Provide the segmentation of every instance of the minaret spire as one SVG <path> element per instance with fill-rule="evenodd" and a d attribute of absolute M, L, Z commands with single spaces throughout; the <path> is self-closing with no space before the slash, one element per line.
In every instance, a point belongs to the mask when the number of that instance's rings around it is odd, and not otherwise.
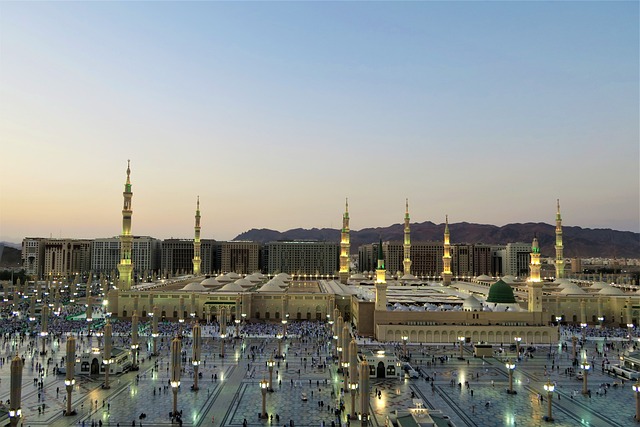
<path fill-rule="evenodd" d="M 131 233 L 132 213 L 132 196 L 130 176 L 130 160 L 128 160 L 127 167 L 127 175 L 123 193 L 124 203 L 122 213 L 123 220 L 122 224 L 122 233 L 120 237 L 120 244 L 121 260 L 118 266 L 119 276 L 119 281 L 120 289 L 125 290 L 130 290 L 133 279 L 132 246 L 133 237 Z"/>
<path fill-rule="evenodd" d="M 387 309 L 386 304 L 386 293 L 387 289 L 386 278 L 386 272 L 382 242 L 380 237 L 378 248 L 378 257 L 377 263 L 376 274 L 375 289 L 376 293 L 375 310 L 385 311 Z"/>
<path fill-rule="evenodd" d="M 448 214 L 445 218 L 444 242 L 443 265 L 442 280 L 443 278 L 443 285 L 448 286 L 451 284 L 452 273 L 451 270 L 451 264 L 450 241 L 450 237 L 448 219 Z"/>
<path fill-rule="evenodd" d="M 556 279 L 564 278 L 564 268 L 563 245 L 562 218 L 560 211 L 560 203 L 558 198 L 557 201 L 556 228 L 555 232 L 556 236 L 556 242 L 555 246 L 556 254 L 555 266 L 556 272 Z"/>
<path fill-rule="evenodd" d="M 348 198 L 345 198 L 345 211 L 343 215 L 343 223 L 341 232 L 340 253 L 340 263 L 339 278 L 341 283 L 346 284 L 349 277 L 350 263 L 350 236 L 349 221 Z"/>
<path fill-rule="evenodd" d="M 404 275 L 411 275 L 411 266 L 412 262 L 410 256 L 411 245 L 410 238 L 410 220 L 408 202 L 408 197 L 406 200 L 406 208 L 404 222 L 404 243 L 403 247 L 404 251 L 404 258 L 403 262 L 404 270 Z"/>
<path fill-rule="evenodd" d="M 197 207 L 195 216 L 194 239 L 194 248 L 193 269 L 193 273 L 196 277 L 201 274 L 201 252 L 200 231 L 201 233 L 200 220 L 201 218 L 200 213 L 199 196 L 197 196 Z"/>

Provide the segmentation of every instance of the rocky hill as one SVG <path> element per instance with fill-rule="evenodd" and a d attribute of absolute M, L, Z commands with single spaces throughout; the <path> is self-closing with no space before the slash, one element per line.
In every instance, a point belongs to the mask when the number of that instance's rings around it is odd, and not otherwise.
<path fill-rule="evenodd" d="M 606 229 L 592 229 L 577 227 L 563 226 L 563 235 L 564 253 L 566 257 L 601 257 L 640 258 L 640 233 L 629 232 Z M 500 227 L 492 225 L 463 223 L 450 224 L 451 243 L 462 243 L 506 244 L 512 242 L 531 242 L 534 236 L 537 235 L 543 256 L 554 256 L 555 225 L 540 223 L 508 224 Z M 340 230 L 323 228 L 303 229 L 298 228 L 282 232 L 266 229 L 252 229 L 237 236 L 234 240 L 250 240 L 263 243 L 279 240 L 309 240 L 340 241 Z M 403 224 L 395 224 L 387 227 L 351 230 L 351 253 L 357 253 L 358 246 L 376 242 L 381 238 L 385 241 L 403 241 Z M 411 239 L 413 243 L 431 241 L 442 242 L 445 225 L 428 222 L 411 224 Z"/>
<path fill-rule="evenodd" d="M 21 265 L 21 250 L 14 248 L 16 247 L 7 246 L 3 243 L 0 243 L 0 267 L 17 267 Z"/>

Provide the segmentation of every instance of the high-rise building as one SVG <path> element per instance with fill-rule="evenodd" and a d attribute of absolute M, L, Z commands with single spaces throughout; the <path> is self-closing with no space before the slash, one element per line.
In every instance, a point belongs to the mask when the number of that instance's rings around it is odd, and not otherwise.
<path fill-rule="evenodd" d="M 133 274 L 137 277 L 141 277 L 145 273 L 159 272 L 161 264 L 161 240 L 146 236 L 133 236 L 132 249 Z M 93 240 L 91 259 L 91 270 L 95 273 L 110 273 L 117 269 L 119 263 L 121 250 L 120 247 L 121 242 L 120 237 L 114 237 L 112 238 L 101 238 Z"/>
<path fill-rule="evenodd" d="M 22 252 L 21 256 L 23 268 L 24 268 L 27 275 L 34 276 L 37 279 L 43 278 L 44 244 L 45 238 L 24 238 L 22 244 Z"/>
<path fill-rule="evenodd" d="M 265 244 L 267 258 L 266 262 L 268 274 L 275 274 L 283 272 L 288 274 L 331 275 L 335 274 L 339 267 L 339 246 L 333 242 L 311 241 L 278 241 Z"/>
<path fill-rule="evenodd" d="M 260 243 L 249 241 L 218 241 L 214 243 L 215 261 L 214 270 L 222 273 L 233 272 L 240 274 L 250 274 L 260 270 Z"/>
<path fill-rule="evenodd" d="M 161 268 L 162 272 L 170 275 L 183 274 L 193 274 L 194 243 L 192 239 L 166 239 L 162 241 L 161 258 Z M 201 255 L 201 274 L 210 274 L 214 272 L 214 240 L 202 239 L 200 243 Z"/>
<path fill-rule="evenodd" d="M 439 276 L 443 268 L 443 247 L 442 243 L 436 242 L 415 242 L 411 244 L 411 274 L 418 277 L 431 276 Z M 383 242 L 382 247 L 387 271 L 395 273 L 403 270 L 404 250 L 404 246 L 402 242 Z M 361 245 L 358 249 L 358 263 L 360 271 L 373 271 L 376 269 L 379 243 Z"/>
<path fill-rule="evenodd" d="M 91 240 L 69 239 L 45 239 L 43 246 L 43 268 L 42 273 L 43 277 L 51 276 L 65 276 L 78 273 L 82 273 L 90 271 L 91 265 Z"/>
<path fill-rule="evenodd" d="M 528 277 L 530 260 L 531 245 L 526 243 L 519 243 L 507 243 L 505 251 L 505 260 L 504 264 L 505 268 L 504 275 L 511 275 L 517 277 Z"/>

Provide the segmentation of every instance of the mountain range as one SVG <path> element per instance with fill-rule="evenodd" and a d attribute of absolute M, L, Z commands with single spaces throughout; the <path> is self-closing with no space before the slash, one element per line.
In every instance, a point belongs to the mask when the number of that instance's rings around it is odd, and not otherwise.
<path fill-rule="evenodd" d="M 530 243 L 537 235 L 542 255 L 547 256 L 555 256 L 555 225 L 543 223 L 517 223 L 500 226 L 462 222 L 449 224 L 451 243 L 477 243 L 507 245 L 507 243 L 522 242 Z M 640 233 L 607 229 L 592 229 L 573 226 L 563 226 L 564 257 L 640 258 Z M 266 229 L 252 229 L 237 236 L 234 240 L 249 240 L 263 243 L 280 240 L 301 240 L 340 241 L 340 230 L 325 228 L 302 229 L 298 228 L 282 232 Z M 357 253 L 359 246 L 377 242 L 381 239 L 385 241 L 403 241 L 404 224 L 394 224 L 387 227 L 370 228 L 350 231 L 351 254 Z M 426 222 L 410 224 L 412 243 L 423 242 L 443 242 L 444 225 L 426 221 Z"/>

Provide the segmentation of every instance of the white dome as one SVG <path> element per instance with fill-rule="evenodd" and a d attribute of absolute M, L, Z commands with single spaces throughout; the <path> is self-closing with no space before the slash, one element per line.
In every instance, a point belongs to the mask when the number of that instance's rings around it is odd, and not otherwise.
<path fill-rule="evenodd" d="M 611 287 L 611 285 L 605 282 L 594 282 L 590 287 L 590 289 L 600 289 L 607 288 Z"/>
<path fill-rule="evenodd" d="M 242 278 L 237 280 L 233 283 L 240 285 L 238 286 L 242 286 L 243 288 L 248 287 L 246 288 L 254 286 L 254 285 L 251 281 L 246 278 Z"/>
<path fill-rule="evenodd" d="M 482 303 L 473 295 L 471 295 L 463 301 L 462 308 L 465 310 L 473 311 L 474 310 L 481 310 L 482 308 Z"/>
<path fill-rule="evenodd" d="M 226 292 L 242 292 L 245 290 L 239 284 L 235 282 L 225 284 L 221 289 L 220 287 L 219 291 Z"/>
<path fill-rule="evenodd" d="M 577 285 L 573 283 L 571 283 L 565 285 L 560 293 L 563 294 L 585 294 L 585 291 Z"/>
<path fill-rule="evenodd" d="M 204 286 L 210 286 L 208 287 L 217 286 L 221 286 L 221 283 L 216 280 L 215 278 L 211 277 L 199 282 Z"/>
<path fill-rule="evenodd" d="M 361 273 L 356 273 L 350 276 L 350 280 L 366 280 L 366 277 Z"/>
<path fill-rule="evenodd" d="M 207 290 L 201 283 L 197 282 L 192 282 L 188 284 L 181 290 L 187 291 L 191 291 L 198 292 L 205 291 Z"/>
<path fill-rule="evenodd" d="M 278 273 L 274 278 L 274 279 L 278 279 L 283 282 L 287 282 L 291 281 L 291 276 L 286 273 Z"/>
<path fill-rule="evenodd" d="M 238 273 L 234 272 L 230 272 L 226 274 L 227 277 L 233 280 L 237 280 L 241 278 L 241 277 Z"/>
<path fill-rule="evenodd" d="M 217 277 L 216 278 L 217 281 L 223 283 L 234 281 L 236 279 L 233 279 L 224 274 L 222 274 Z"/>
<path fill-rule="evenodd" d="M 254 273 L 245 277 L 246 280 L 248 280 L 253 283 L 258 283 L 262 281 L 264 279 L 262 279 L 258 276 L 259 275 Z"/>
<path fill-rule="evenodd" d="M 419 279 L 415 276 L 411 274 L 406 274 L 401 276 L 399 280 L 410 281 L 415 281 Z"/>
<path fill-rule="evenodd" d="M 501 277 L 502 281 L 509 284 L 510 283 L 514 283 L 516 281 L 514 276 L 510 275 L 505 275 L 507 276 Z"/>
<path fill-rule="evenodd" d="M 598 293 L 598 294 L 605 295 L 624 295 L 624 292 L 620 289 L 615 287 L 609 286 L 601 289 Z"/>
<path fill-rule="evenodd" d="M 268 282 L 258 289 L 257 292 L 283 292 L 283 289 L 277 284 L 280 282 L 272 280 Z"/>
<path fill-rule="evenodd" d="M 486 275 L 482 274 L 484 275 L 477 276 L 476 279 L 476 280 L 481 281 L 486 281 L 493 282 L 494 278 L 493 280 L 490 276 Z"/>

